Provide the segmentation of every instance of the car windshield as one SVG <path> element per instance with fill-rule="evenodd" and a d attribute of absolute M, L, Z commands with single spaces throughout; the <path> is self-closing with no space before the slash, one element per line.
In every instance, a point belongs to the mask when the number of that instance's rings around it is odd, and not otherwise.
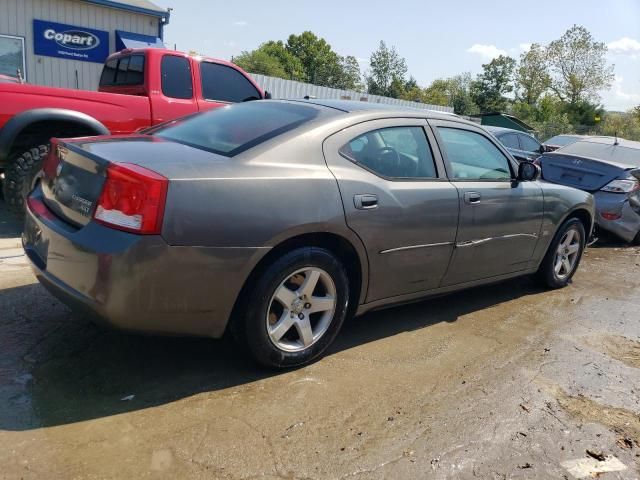
<path fill-rule="evenodd" d="M 547 144 L 557 146 L 564 146 L 578 141 L 581 138 L 579 137 L 567 135 L 559 135 L 552 137 L 545 142 Z"/>
<path fill-rule="evenodd" d="M 218 108 L 205 113 L 192 116 L 159 129 L 154 135 L 222 155 L 231 157 L 312 120 L 320 115 L 320 109 L 299 104 L 280 102 L 255 101 Z"/>
<path fill-rule="evenodd" d="M 627 142 L 629 144 L 634 143 L 638 146 L 615 145 L 612 143 L 606 143 L 586 141 L 578 141 L 563 148 L 557 152 L 565 154 L 585 157 L 634 166 L 640 166 L 640 142 Z"/>

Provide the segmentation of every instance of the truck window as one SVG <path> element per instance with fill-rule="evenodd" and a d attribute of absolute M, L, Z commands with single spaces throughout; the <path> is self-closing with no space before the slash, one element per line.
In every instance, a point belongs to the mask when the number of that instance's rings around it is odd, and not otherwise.
<path fill-rule="evenodd" d="M 135 86 L 144 84 L 144 73 L 145 59 L 144 55 L 130 55 L 119 57 L 108 61 L 105 65 L 100 80 L 100 86 Z"/>
<path fill-rule="evenodd" d="M 203 97 L 208 100 L 212 100 L 228 102 L 240 102 L 250 100 L 256 100 L 261 98 L 261 94 L 245 76 L 232 67 L 215 63 L 207 62 L 201 62 L 201 72 Z"/>
<path fill-rule="evenodd" d="M 187 58 L 174 55 L 166 55 L 162 58 L 161 65 L 162 91 L 165 96 L 180 99 L 191 99 L 193 96 L 193 90 L 190 65 Z"/>

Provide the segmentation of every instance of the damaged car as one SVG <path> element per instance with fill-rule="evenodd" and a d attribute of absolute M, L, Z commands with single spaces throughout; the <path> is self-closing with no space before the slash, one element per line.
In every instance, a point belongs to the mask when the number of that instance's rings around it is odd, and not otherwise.
<path fill-rule="evenodd" d="M 596 201 L 596 222 L 599 227 L 614 234 L 629 243 L 640 244 L 640 142 L 626 140 L 613 137 L 587 137 L 553 152 L 545 154 L 538 159 L 544 180 L 580 189 L 592 193 Z"/>
<path fill-rule="evenodd" d="M 40 181 L 28 198 L 23 246 L 39 281 L 69 306 L 113 327 L 166 334 L 220 337 L 229 330 L 263 366 L 294 367 L 317 359 L 333 342 L 347 316 L 524 275 L 534 275 L 548 288 L 561 288 L 571 283 L 593 226 L 594 204 L 590 193 L 538 181 L 539 167 L 529 162 L 518 164 L 499 142 L 479 126 L 449 114 L 359 102 L 266 100 L 231 105 L 169 123 L 148 134 L 53 140 Z"/>

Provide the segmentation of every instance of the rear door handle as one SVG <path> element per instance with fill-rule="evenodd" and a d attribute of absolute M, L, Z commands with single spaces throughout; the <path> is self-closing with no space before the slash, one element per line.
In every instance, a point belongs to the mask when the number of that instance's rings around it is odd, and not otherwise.
<path fill-rule="evenodd" d="M 378 199 L 376 195 L 372 194 L 356 194 L 354 197 L 354 204 L 356 209 L 365 210 L 378 208 Z"/>
<path fill-rule="evenodd" d="M 477 204 L 481 202 L 481 196 L 479 192 L 475 192 L 471 191 L 473 192 L 465 192 L 464 195 L 464 199 L 465 203 L 470 204 Z"/>

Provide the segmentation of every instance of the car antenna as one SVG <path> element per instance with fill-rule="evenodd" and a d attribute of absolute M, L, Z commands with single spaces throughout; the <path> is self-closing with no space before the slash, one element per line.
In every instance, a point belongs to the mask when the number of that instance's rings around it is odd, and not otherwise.
<path fill-rule="evenodd" d="M 614 144 L 612 145 L 616 146 L 620 144 L 619 143 L 617 135 L 617 130 L 614 134 Z"/>

